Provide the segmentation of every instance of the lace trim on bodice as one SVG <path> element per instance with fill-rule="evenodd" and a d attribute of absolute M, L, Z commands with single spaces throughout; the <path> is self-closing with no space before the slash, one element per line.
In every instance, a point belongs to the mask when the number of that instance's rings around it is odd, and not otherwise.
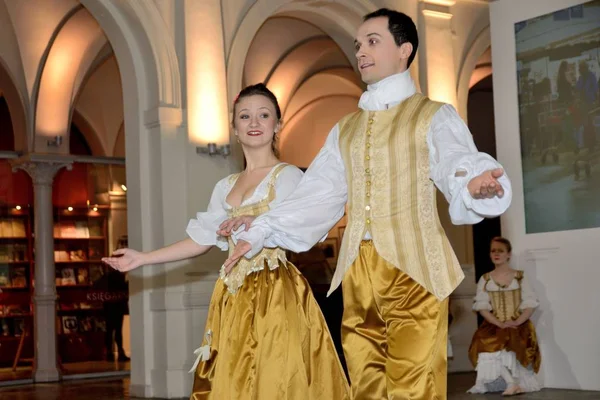
<path fill-rule="evenodd" d="M 488 293 L 492 307 L 492 311 L 495 317 L 502 322 L 518 319 L 521 314 L 519 307 L 522 299 L 521 286 L 521 280 L 523 276 L 522 271 L 518 271 L 517 275 L 515 278 L 519 287 L 512 290 L 503 290 L 499 291 L 491 290 L 487 290 L 487 285 L 492 279 L 489 273 L 485 274 L 486 285 L 484 286 L 484 290 Z M 494 282 L 498 287 L 503 288 L 503 286 L 499 285 L 494 281 Z"/>
<path fill-rule="evenodd" d="M 226 285 L 230 293 L 234 294 L 242 285 L 246 276 L 255 272 L 263 270 L 265 266 L 271 270 L 277 269 L 280 265 L 286 265 L 287 261 L 284 249 L 279 248 L 264 248 L 257 254 L 253 258 L 249 259 L 242 257 L 230 273 L 226 275 L 223 266 L 220 271 L 220 277 Z M 228 210 L 229 218 L 246 215 L 257 216 L 269 211 L 269 205 L 275 198 L 276 194 L 275 183 L 279 173 L 289 164 L 280 164 L 274 168 L 269 180 L 267 194 L 263 199 L 253 204 L 244 205 L 237 207 L 233 207 Z M 229 254 L 231 255 L 235 246 L 231 238 L 229 238 Z M 240 174 L 231 175 L 230 182 L 232 187 Z"/>

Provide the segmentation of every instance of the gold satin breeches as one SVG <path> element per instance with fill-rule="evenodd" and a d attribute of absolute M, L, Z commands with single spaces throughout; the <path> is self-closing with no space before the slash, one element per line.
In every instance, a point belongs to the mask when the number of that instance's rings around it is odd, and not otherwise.
<path fill-rule="evenodd" d="M 217 281 L 212 297 L 206 324 L 206 331 L 211 331 L 210 358 L 206 361 L 201 361 L 196 369 L 191 400 L 350 400 L 350 390 L 325 320 L 306 280 L 293 264 L 282 264 L 274 270 L 265 269 L 247 275 L 237 293 L 231 294 L 221 279 Z"/>
<path fill-rule="evenodd" d="M 359 255 L 346 274 L 343 281 L 344 312 L 342 326 L 342 341 L 351 383 L 352 400 L 441 400 L 447 398 L 447 354 L 448 300 L 440 301 L 404 273 L 379 256 L 372 241 L 362 241 Z"/>

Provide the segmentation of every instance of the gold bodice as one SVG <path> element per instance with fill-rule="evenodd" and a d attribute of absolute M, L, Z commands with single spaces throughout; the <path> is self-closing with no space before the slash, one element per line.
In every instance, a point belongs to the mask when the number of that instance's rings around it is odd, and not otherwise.
<path fill-rule="evenodd" d="M 495 291 L 487 290 L 487 285 L 491 279 L 490 273 L 486 273 L 484 277 L 486 284 L 483 289 L 488 293 L 492 307 L 492 311 L 495 317 L 502 322 L 505 322 L 511 320 L 515 320 L 522 314 L 519 308 L 522 300 L 521 285 L 521 281 L 523 277 L 523 271 L 518 271 L 516 278 L 518 284 L 518 288 L 511 290 L 505 290 Z M 497 286 L 502 287 L 496 283 Z"/>
<path fill-rule="evenodd" d="M 229 292 L 233 294 L 241 287 L 246 276 L 254 272 L 260 271 L 267 267 L 272 270 L 280 266 L 279 264 L 285 265 L 287 261 L 284 249 L 279 248 L 263 248 L 260 252 L 250 259 L 242 256 L 229 275 L 225 274 L 224 268 L 221 268 L 220 277 L 224 282 L 228 288 Z M 230 218 L 246 215 L 255 216 L 261 215 L 269 210 L 269 205 L 275 198 L 276 193 L 275 186 L 277 178 L 280 173 L 288 164 L 281 164 L 276 166 L 270 177 L 266 196 L 261 200 L 253 204 L 243 205 L 229 209 L 228 214 Z M 229 241 L 229 255 L 233 254 L 232 253 L 235 246 L 230 236 Z M 239 174 L 235 174 L 230 177 L 231 188 L 235 183 L 235 181 L 239 178 Z"/>

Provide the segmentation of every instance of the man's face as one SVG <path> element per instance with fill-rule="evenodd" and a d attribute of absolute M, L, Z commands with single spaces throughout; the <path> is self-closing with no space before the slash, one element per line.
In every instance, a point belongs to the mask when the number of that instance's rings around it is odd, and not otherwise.
<path fill-rule="evenodd" d="M 397 46 L 391 33 L 388 27 L 388 17 L 378 17 L 367 20 L 359 27 L 355 41 L 356 56 L 358 61 L 358 67 L 363 81 L 368 84 L 372 84 L 392 75 L 403 72 L 407 69 L 407 61 L 412 51 L 412 45 L 409 43 L 404 43 L 401 47 Z"/>

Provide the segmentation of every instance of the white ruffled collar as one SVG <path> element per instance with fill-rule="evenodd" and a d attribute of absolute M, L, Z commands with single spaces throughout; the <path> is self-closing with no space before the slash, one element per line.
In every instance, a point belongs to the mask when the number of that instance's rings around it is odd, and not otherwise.
<path fill-rule="evenodd" d="M 389 76 L 373 84 L 367 86 L 367 90 L 362 95 L 358 103 L 359 108 L 369 111 L 378 111 L 387 109 L 398 104 L 416 93 L 416 86 L 408 70 L 401 73 Z"/>

